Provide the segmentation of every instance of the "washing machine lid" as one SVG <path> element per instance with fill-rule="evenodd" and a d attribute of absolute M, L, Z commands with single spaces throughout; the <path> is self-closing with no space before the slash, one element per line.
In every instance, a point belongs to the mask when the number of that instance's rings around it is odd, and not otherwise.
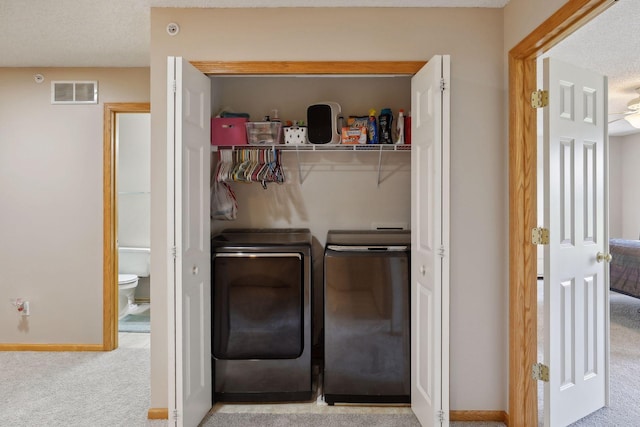
<path fill-rule="evenodd" d="M 118 284 L 120 285 L 129 284 L 134 282 L 138 280 L 138 276 L 133 274 L 118 274 Z"/>
<path fill-rule="evenodd" d="M 327 236 L 326 244 L 334 246 L 376 246 L 380 247 L 391 246 L 401 246 L 410 245 L 411 241 L 411 232 L 408 230 L 329 230 Z"/>

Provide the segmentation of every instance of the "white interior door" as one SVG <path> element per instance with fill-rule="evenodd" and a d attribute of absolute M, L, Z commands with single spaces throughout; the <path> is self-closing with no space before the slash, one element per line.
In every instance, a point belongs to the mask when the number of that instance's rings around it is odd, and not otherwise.
<path fill-rule="evenodd" d="M 169 336 L 170 425 L 185 426 L 197 426 L 212 406 L 211 337 L 210 236 L 209 202 L 211 93 L 209 79 L 180 57 L 168 57 L 168 152 L 169 270 L 168 274 L 169 302 Z"/>
<path fill-rule="evenodd" d="M 549 105 L 544 112 L 545 176 L 545 223 L 550 235 L 550 244 L 545 247 L 544 267 L 545 317 L 544 322 L 545 362 L 549 366 L 550 378 L 544 388 L 545 426 L 565 426 L 606 405 L 608 385 L 608 279 L 604 263 L 597 261 L 597 254 L 608 251 L 605 193 L 606 185 L 607 121 L 607 82 L 604 76 L 547 58 L 544 62 L 544 86 L 549 92 Z"/>
<path fill-rule="evenodd" d="M 412 79 L 412 110 L 411 221 L 412 236 L 411 275 L 411 367 L 412 372 L 411 403 L 412 409 L 423 426 L 449 426 L 449 420 L 449 256 L 449 184 L 450 56 L 434 56 Z"/>

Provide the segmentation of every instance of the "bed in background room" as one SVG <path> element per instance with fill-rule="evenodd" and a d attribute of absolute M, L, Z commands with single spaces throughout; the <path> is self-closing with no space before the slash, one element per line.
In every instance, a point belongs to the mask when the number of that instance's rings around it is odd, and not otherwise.
<path fill-rule="evenodd" d="M 609 251 L 612 256 L 610 264 L 610 290 L 640 298 L 640 240 L 610 239 L 609 244 L 610 246 Z"/>

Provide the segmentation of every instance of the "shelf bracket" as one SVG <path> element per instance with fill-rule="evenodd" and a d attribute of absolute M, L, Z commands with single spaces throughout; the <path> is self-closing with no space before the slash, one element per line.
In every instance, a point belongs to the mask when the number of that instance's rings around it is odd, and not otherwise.
<path fill-rule="evenodd" d="M 304 180 L 303 179 L 301 165 L 300 160 L 298 147 L 296 145 L 296 149 L 297 163 L 298 167 L 299 181 L 300 185 L 302 185 Z"/>

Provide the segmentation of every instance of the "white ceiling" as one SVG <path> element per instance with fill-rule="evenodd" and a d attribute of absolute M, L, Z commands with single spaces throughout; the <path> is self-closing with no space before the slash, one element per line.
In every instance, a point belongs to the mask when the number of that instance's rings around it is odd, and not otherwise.
<path fill-rule="evenodd" d="M 0 40 L 0 67 L 48 66 L 149 67 L 150 23 L 150 7 L 204 7 L 208 8 L 295 7 L 445 7 L 485 7 L 502 8 L 509 0 L 263 0 L 114 0 L 104 1 L 72 0 L 0 0 L 0 23 L 4 32 Z"/>
<path fill-rule="evenodd" d="M 149 67 L 150 7 L 346 7 L 480 7 L 503 8 L 509 0 L 245 0 L 121 0 L 99 1 L 73 0 L 0 0 L 0 22 L 4 33 L 0 40 L 0 67 Z M 640 87 L 640 38 L 634 33 L 640 19 L 640 0 L 619 0 L 615 5 L 552 50 L 550 55 L 579 66 L 601 72 L 609 77 L 610 112 L 624 111 L 628 101 L 637 96 L 633 88 Z M 609 124 L 613 135 L 634 131 L 625 120 Z"/>

